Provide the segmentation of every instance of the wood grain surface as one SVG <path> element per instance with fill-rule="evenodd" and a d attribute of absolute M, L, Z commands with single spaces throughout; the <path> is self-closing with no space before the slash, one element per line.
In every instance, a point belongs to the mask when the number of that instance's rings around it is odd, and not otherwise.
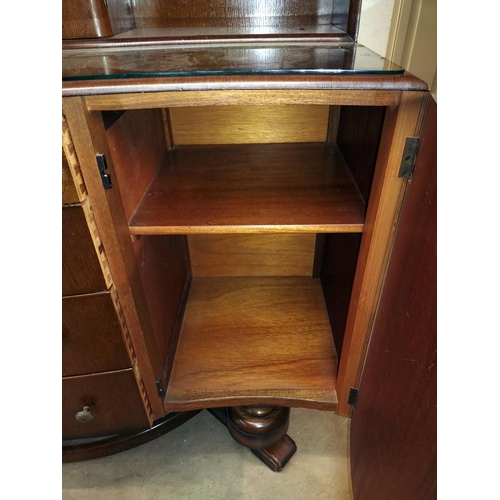
<path fill-rule="evenodd" d="M 165 401 L 165 409 L 178 410 L 239 405 L 262 404 L 316 408 L 334 410 L 337 402 L 335 388 L 337 356 L 319 281 L 311 278 L 295 277 L 256 277 L 234 278 L 193 278 L 177 351 Z"/>
<path fill-rule="evenodd" d="M 438 499 L 437 490 L 437 263 L 437 168 L 436 102 L 430 99 L 414 173 L 407 192 L 372 337 L 351 426 L 351 464 L 354 498 L 380 500 L 399 497 L 407 500 Z"/>
<path fill-rule="evenodd" d="M 248 106 L 170 108 L 170 114 L 175 145 L 210 144 L 280 143 L 299 142 L 324 142 L 326 138 L 329 106 L 299 105 L 284 105 L 280 106 Z"/>
<path fill-rule="evenodd" d="M 344 162 L 335 146 L 322 143 L 280 144 L 213 146 L 186 146 L 169 152 L 166 162 L 158 172 L 129 224 L 131 234 L 172 234 L 248 232 L 361 232 L 363 227 L 364 204 Z"/>
<path fill-rule="evenodd" d="M 125 346 L 119 319 L 109 292 L 98 293 L 66 297 L 62 299 L 62 371 L 63 376 L 72 376 L 129 368 L 133 365 Z"/>
<path fill-rule="evenodd" d="M 202 235 L 188 235 L 190 259 L 193 276 L 308 276 L 312 276 L 316 234 L 246 234 Z"/>
<path fill-rule="evenodd" d="M 134 13 L 137 27 L 212 26 L 250 26 L 254 27 L 281 26 L 297 26 L 303 24 L 330 24 L 332 15 L 332 2 L 328 0 L 292 0 L 285 2 L 281 0 L 250 1 L 244 0 L 209 0 L 199 1 L 171 0 L 167 2 L 160 0 L 142 0 L 137 3 Z"/>
<path fill-rule="evenodd" d="M 150 423 L 132 368 L 128 369 L 74 377 L 65 377 L 62 382 L 62 419 L 63 439 L 72 439 L 108 436 L 120 433 L 149 428 Z M 87 405 L 94 418 L 87 422 L 81 422 L 75 419 L 76 413 L 82 410 Z"/>
<path fill-rule="evenodd" d="M 105 291 L 108 287 L 108 282 L 103 271 L 99 254 L 96 250 L 92 232 L 88 225 L 84 207 L 79 204 L 62 207 L 62 296 Z"/>

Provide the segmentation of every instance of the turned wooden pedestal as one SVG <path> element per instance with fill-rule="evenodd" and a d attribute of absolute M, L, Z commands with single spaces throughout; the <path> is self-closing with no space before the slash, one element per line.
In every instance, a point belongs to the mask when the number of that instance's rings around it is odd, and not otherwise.
<path fill-rule="evenodd" d="M 273 471 L 280 472 L 297 450 L 296 444 L 286 433 L 289 423 L 290 409 L 282 407 L 255 407 L 214 408 L 207 410 L 222 423 L 227 426 L 230 433 L 237 442 L 249 448 L 252 452 L 257 457 Z"/>

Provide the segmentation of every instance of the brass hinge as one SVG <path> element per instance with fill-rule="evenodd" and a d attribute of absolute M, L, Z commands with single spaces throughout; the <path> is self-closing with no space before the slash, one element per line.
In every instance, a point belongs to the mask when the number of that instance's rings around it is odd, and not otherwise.
<path fill-rule="evenodd" d="M 419 147 L 419 137 L 408 137 L 407 136 L 403 153 L 398 177 L 403 178 L 409 180 L 413 173 L 415 165 L 417 155 Z"/>
<path fill-rule="evenodd" d="M 358 398 L 359 390 L 358 388 L 351 388 L 349 394 L 348 400 L 348 404 L 355 406 L 357 403 Z"/>

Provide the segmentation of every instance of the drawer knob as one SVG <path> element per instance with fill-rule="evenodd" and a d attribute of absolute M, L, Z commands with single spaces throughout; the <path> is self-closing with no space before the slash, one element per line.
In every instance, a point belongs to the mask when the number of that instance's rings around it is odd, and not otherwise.
<path fill-rule="evenodd" d="M 84 406 L 83 409 L 75 414 L 75 419 L 80 422 L 87 422 L 93 419 L 94 417 L 90 410 L 89 406 Z"/>

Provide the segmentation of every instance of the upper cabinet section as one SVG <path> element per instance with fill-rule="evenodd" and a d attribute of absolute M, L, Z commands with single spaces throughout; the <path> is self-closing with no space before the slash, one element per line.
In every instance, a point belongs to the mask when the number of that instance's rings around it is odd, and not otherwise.
<path fill-rule="evenodd" d="M 162 28 L 197 28 L 208 27 L 231 28 L 272 28 L 332 25 L 347 33 L 354 39 L 356 38 L 360 6 L 361 1 L 334 0 L 153 0 L 62 0 L 63 39 L 108 37 L 135 28 L 139 29 Z"/>
<path fill-rule="evenodd" d="M 62 66 L 63 96 L 109 93 L 165 91 L 170 90 L 193 90 L 218 90 L 221 84 L 224 89 L 293 88 L 295 77 L 298 88 L 332 88 L 334 78 L 357 78 L 363 81 L 350 81 L 348 88 L 379 90 L 380 84 L 375 78 L 393 78 L 393 88 L 398 90 L 423 89 L 414 81 L 407 81 L 404 69 L 356 42 L 362 2 L 354 0 L 128 0 L 134 26 L 123 30 L 124 23 L 116 30 L 97 30 L 91 36 L 84 29 L 79 37 L 65 35 L 67 8 L 63 8 L 63 44 Z M 120 0 L 78 0 L 75 4 L 106 2 L 110 26 L 113 5 Z"/>

